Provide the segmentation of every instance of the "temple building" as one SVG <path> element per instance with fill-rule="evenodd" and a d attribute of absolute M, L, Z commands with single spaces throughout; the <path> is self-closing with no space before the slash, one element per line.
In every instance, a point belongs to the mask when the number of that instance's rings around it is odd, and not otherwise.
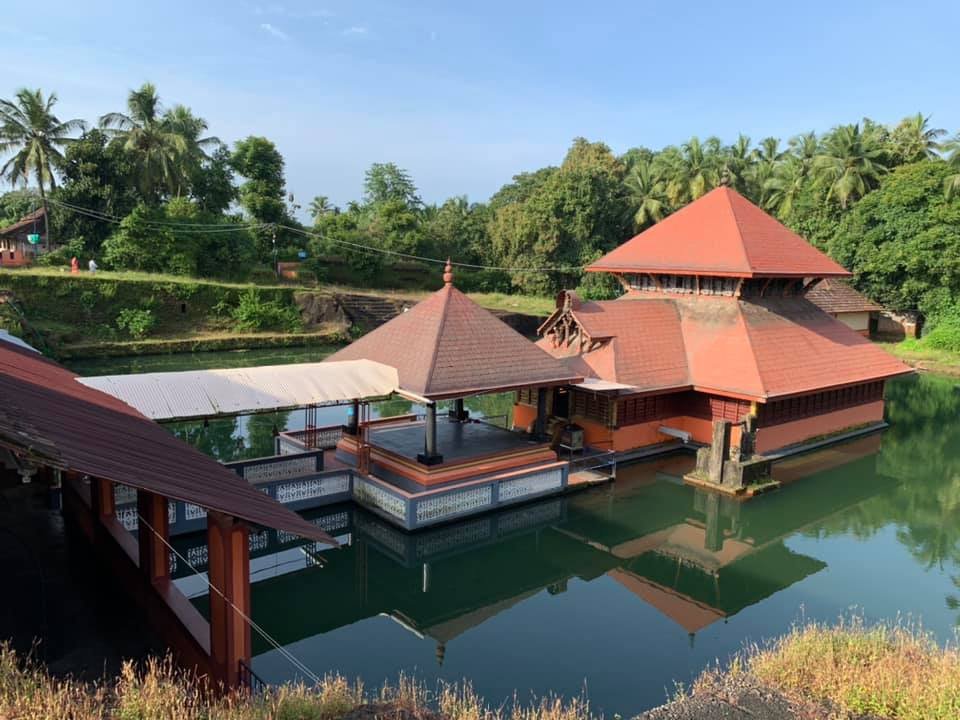
<path fill-rule="evenodd" d="M 881 426 L 884 418 L 884 385 L 887 379 L 912 370 L 866 339 L 859 331 L 814 305 L 807 295 L 823 282 L 834 284 L 851 273 L 731 189 L 721 186 L 618 247 L 586 269 L 613 274 L 626 291 L 618 300 L 586 302 L 570 291 L 559 294 L 556 311 L 539 327 L 539 346 L 587 379 L 579 385 L 553 391 L 548 409 L 556 418 L 582 428 L 586 445 L 626 452 L 682 440 L 711 443 L 715 420 L 731 421 L 730 447 L 762 456 L 851 429 Z M 515 415 L 520 423 L 535 415 L 533 397 L 520 391 Z"/>

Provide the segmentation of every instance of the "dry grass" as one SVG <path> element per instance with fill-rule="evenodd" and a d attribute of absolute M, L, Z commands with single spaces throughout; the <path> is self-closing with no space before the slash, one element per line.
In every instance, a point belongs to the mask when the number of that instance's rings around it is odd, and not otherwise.
<path fill-rule="evenodd" d="M 385 717 L 410 720 L 435 718 L 437 713 L 453 720 L 594 720 L 586 701 L 565 702 L 557 698 L 548 698 L 525 705 L 515 702 L 492 709 L 467 685 L 440 685 L 435 693 L 411 677 L 401 676 L 397 683 L 368 693 L 360 682 L 351 682 L 336 674 L 325 677 L 318 685 L 290 684 L 279 686 L 255 697 L 241 692 L 215 697 L 197 677 L 176 667 L 170 659 L 147 661 L 141 670 L 127 663 L 118 678 L 93 685 L 50 677 L 43 668 L 16 655 L 5 643 L 0 646 L 0 719 L 35 720 L 261 720 L 337 720 L 355 711 L 360 718 Z"/>
<path fill-rule="evenodd" d="M 825 703 L 835 709 L 838 718 L 854 718 L 865 716 L 895 720 L 955 720 L 960 717 L 960 651 L 954 646 L 943 648 L 922 628 L 901 623 L 867 625 L 858 617 L 833 626 L 811 623 L 796 627 L 790 633 L 763 647 L 752 647 L 735 659 L 725 671 L 713 670 L 704 673 L 694 686 L 693 693 L 714 692 L 739 676 L 747 676 L 800 700 Z"/>

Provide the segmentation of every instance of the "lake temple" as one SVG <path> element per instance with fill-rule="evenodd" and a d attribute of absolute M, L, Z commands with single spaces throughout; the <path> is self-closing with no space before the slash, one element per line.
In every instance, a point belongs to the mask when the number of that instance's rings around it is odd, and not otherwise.
<path fill-rule="evenodd" d="M 677 439 L 714 446 L 714 482 L 721 483 L 724 463 L 778 456 L 816 440 L 841 437 L 846 431 L 875 429 L 884 423 L 884 381 L 912 370 L 806 299 L 807 294 L 825 280 L 851 276 L 849 272 L 735 191 L 721 186 L 614 249 L 588 267 L 586 271 L 612 274 L 625 292 L 615 301 L 587 302 L 570 291 L 559 294 L 556 311 L 540 326 L 538 345 L 586 379 L 581 385 L 553 392 L 547 410 L 582 429 L 585 444 L 624 453 L 671 443 Z M 520 425 L 536 414 L 533 396 L 520 392 L 516 414 Z M 709 455 L 703 452 L 701 474 L 709 475 Z"/>

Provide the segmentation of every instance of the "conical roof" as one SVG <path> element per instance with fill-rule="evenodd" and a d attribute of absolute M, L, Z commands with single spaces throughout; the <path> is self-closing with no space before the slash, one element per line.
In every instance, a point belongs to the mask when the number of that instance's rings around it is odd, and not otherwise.
<path fill-rule="evenodd" d="M 331 361 L 363 359 L 373 360 L 398 369 L 401 390 L 432 400 L 436 400 L 527 387 L 569 384 L 582 380 L 556 359 L 471 300 L 452 285 L 452 275 L 448 265 L 444 287 L 413 307 L 329 357 Z"/>
<path fill-rule="evenodd" d="M 726 187 L 719 187 L 624 243 L 588 267 L 587 271 L 668 273 L 740 277 L 838 277 L 851 275 L 847 270 L 738 193 Z"/>

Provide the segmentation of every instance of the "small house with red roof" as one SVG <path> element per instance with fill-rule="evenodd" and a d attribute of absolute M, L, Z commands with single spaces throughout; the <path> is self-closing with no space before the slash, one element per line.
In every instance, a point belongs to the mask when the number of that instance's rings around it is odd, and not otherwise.
<path fill-rule="evenodd" d="M 612 273 L 626 290 L 616 301 L 587 302 L 568 291 L 560 294 L 556 310 L 539 329 L 538 345 L 586 380 L 552 394 L 551 412 L 583 429 L 586 444 L 625 453 L 682 439 L 707 444 L 713 440 L 715 420 L 732 424 L 728 443 L 751 454 L 765 455 L 853 428 L 880 426 L 884 418 L 884 382 L 912 370 L 870 342 L 858 330 L 812 303 L 810 295 L 821 283 L 838 283 L 851 273 L 736 192 L 721 186 L 631 239 L 590 265 L 586 271 Z M 520 421 L 534 414 L 531 397 L 520 393 L 516 413 Z"/>
<path fill-rule="evenodd" d="M 40 208 L 25 216 L 15 223 L 0 229 L 0 267 L 18 267 L 31 264 L 35 258 L 51 249 L 48 245 L 45 227 L 45 208 Z"/>

